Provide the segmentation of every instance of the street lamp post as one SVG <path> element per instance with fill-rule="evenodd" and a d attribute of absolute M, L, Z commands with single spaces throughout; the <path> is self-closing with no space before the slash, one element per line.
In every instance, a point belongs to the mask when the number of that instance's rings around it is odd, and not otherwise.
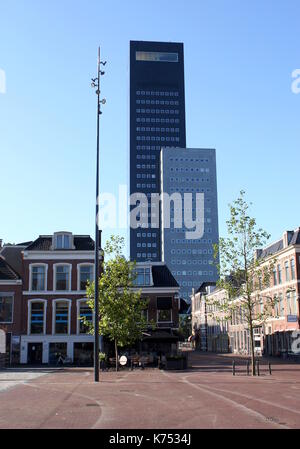
<path fill-rule="evenodd" d="M 107 63 L 100 60 L 100 46 L 98 50 L 97 73 L 97 77 L 93 79 L 91 84 L 92 88 L 96 88 L 97 100 L 97 144 L 96 167 L 96 208 L 95 231 L 95 252 L 94 289 L 95 289 L 94 302 L 94 378 L 95 382 L 99 382 L 99 303 L 98 299 L 99 293 L 98 281 L 99 271 L 99 225 L 98 221 L 99 209 L 99 132 L 100 124 L 101 104 L 105 104 L 106 100 L 104 99 L 100 100 L 100 77 L 105 74 L 100 69 L 101 64 L 104 65 Z"/>

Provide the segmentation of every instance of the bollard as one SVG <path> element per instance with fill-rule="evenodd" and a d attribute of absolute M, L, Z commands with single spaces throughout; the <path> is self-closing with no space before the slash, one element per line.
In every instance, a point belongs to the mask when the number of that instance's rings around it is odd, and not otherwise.
<path fill-rule="evenodd" d="M 272 375 L 272 371 L 271 364 L 269 361 L 269 374 Z"/>
<path fill-rule="evenodd" d="M 250 371 L 250 363 L 248 359 L 247 364 L 247 374 L 249 377 Z"/>
<path fill-rule="evenodd" d="M 131 371 L 133 371 L 133 360 L 131 358 Z"/>
<path fill-rule="evenodd" d="M 257 360 L 257 375 L 260 376 L 260 369 L 259 364 L 259 360 Z"/>
<path fill-rule="evenodd" d="M 235 362 L 233 359 L 232 368 L 232 375 L 235 376 Z"/>

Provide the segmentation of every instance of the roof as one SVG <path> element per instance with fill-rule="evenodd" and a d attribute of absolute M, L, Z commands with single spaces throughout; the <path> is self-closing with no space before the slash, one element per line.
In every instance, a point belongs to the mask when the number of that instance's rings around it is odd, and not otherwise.
<path fill-rule="evenodd" d="M 31 243 L 26 247 L 26 251 L 50 251 L 52 243 L 52 236 L 46 236 L 40 235 L 36 240 Z M 74 241 L 75 251 L 94 251 L 94 240 L 88 235 L 74 235 Z M 63 249 L 60 251 L 64 251 Z"/>
<path fill-rule="evenodd" d="M 163 264 L 160 265 L 156 264 L 157 265 L 152 265 L 152 275 L 154 287 L 179 287 L 179 285 L 171 273 L 167 265 Z"/>
<path fill-rule="evenodd" d="M 6 244 L 8 245 L 4 245 L 0 252 L 2 257 L 3 257 L 8 264 L 12 267 L 14 271 L 20 275 L 22 274 L 22 252 L 24 248 L 25 247 L 18 244 L 19 245 L 14 245 Z"/>
<path fill-rule="evenodd" d="M 284 237 L 279 240 L 273 243 L 262 250 L 260 251 L 259 256 L 261 258 L 265 258 L 267 257 L 275 254 L 283 249 L 284 249 Z M 300 229 L 299 227 L 293 231 L 287 231 L 287 237 L 288 247 L 294 245 L 300 244 Z"/>
<path fill-rule="evenodd" d="M 197 293 L 206 293 L 206 289 L 207 287 L 211 287 L 212 285 L 212 287 L 216 286 L 216 282 L 203 282 L 200 286 L 196 292 Z"/>
<path fill-rule="evenodd" d="M 180 298 L 180 305 L 179 314 L 189 314 L 190 304 L 189 304 L 184 300 L 186 299 Z"/>
<path fill-rule="evenodd" d="M 282 250 L 283 248 L 283 239 L 280 240 L 274 243 L 262 250 L 260 254 L 260 258 L 266 258 L 266 257 L 274 254 Z"/>
<path fill-rule="evenodd" d="M 0 280 L 5 280 L 9 281 L 13 280 L 18 280 L 21 278 L 20 277 L 17 272 L 13 269 L 7 261 L 1 257 L 0 258 Z"/>

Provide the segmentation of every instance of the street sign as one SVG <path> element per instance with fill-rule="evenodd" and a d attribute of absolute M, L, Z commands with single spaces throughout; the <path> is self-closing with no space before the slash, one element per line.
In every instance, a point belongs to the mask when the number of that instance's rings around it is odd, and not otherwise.
<path fill-rule="evenodd" d="M 127 363 L 127 357 L 124 355 L 120 357 L 119 361 L 120 365 L 125 366 Z"/>
<path fill-rule="evenodd" d="M 298 320 L 298 319 L 297 315 L 287 315 L 287 321 L 290 322 L 297 322 Z"/>

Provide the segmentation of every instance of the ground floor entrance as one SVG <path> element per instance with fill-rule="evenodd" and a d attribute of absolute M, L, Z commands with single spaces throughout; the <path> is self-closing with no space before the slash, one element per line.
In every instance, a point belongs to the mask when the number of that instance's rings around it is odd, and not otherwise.
<path fill-rule="evenodd" d="M 29 343 L 28 346 L 28 356 L 27 363 L 31 365 L 40 365 L 42 364 L 43 344 L 42 342 L 37 342 L 33 343 Z"/>
<path fill-rule="evenodd" d="M 73 364 L 85 366 L 93 366 L 94 337 L 91 335 L 45 335 L 41 336 L 35 335 L 25 335 L 21 337 L 19 360 L 17 363 L 39 365 L 37 364 L 51 365 L 53 366 L 59 364 Z"/>

